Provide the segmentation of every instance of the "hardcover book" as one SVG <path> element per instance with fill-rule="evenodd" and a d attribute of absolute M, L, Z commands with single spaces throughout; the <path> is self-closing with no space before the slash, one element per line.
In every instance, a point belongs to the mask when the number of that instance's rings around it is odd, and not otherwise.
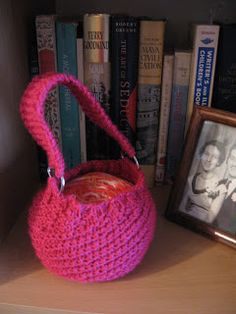
<path fill-rule="evenodd" d="M 188 102 L 187 114 L 186 127 L 186 132 L 189 123 L 194 105 L 207 106 L 211 106 L 212 95 L 214 79 L 216 59 L 217 55 L 218 40 L 219 34 L 219 25 L 200 25 L 196 24 L 198 25 L 194 25 L 193 34 L 193 47 L 191 69 L 189 89 Z"/>
<path fill-rule="evenodd" d="M 30 23 L 31 30 L 30 32 L 29 47 L 29 59 L 28 59 L 30 74 L 30 78 L 33 79 L 33 77 L 39 74 L 39 66 L 38 57 L 37 42 L 36 31 L 36 27 L 34 22 Z"/>
<path fill-rule="evenodd" d="M 83 23 L 82 21 L 78 21 L 77 32 L 77 76 L 79 80 L 83 83 L 84 83 L 84 66 L 83 45 Z M 81 158 L 81 162 L 86 162 L 87 160 L 87 155 L 86 134 L 86 122 L 85 115 L 81 108 L 81 106 L 79 106 L 79 118 L 80 138 L 80 144 Z"/>
<path fill-rule="evenodd" d="M 35 59 L 34 67 L 31 66 L 31 74 L 34 75 L 47 73 L 45 72 L 57 71 L 57 56 L 55 26 L 56 15 L 38 15 L 35 20 L 36 42 L 37 55 L 37 59 L 32 55 L 31 57 Z M 45 117 L 52 131 L 59 146 L 62 148 L 61 124 L 60 121 L 59 94 L 58 88 L 57 87 L 52 90 L 49 93 L 45 103 Z M 43 182 L 48 176 L 47 171 L 48 165 L 46 153 L 38 146 L 38 154 L 39 166 L 40 178 Z M 37 71 L 34 74 L 33 71 Z M 33 62 L 33 59 L 30 60 Z"/>
<path fill-rule="evenodd" d="M 173 83 L 170 112 L 169 123 L 168 137 L 167 144 L 167 158 L 166 179 L 171 182 L 175 177 L 178 165 L 180 160 L 182 156 L 182 152 L 184 141 L 184 134 L 186 118 L 187 105 L 189 84 L 190 68 L 191 60 L 191 53 L 188 51 L 176 51 L 174 55 L 174 62 Z"/>
<path fill-rule="evenodd" d="M 224 24 L 220 26 L 219 44 L 218 49 L 218 54 L 216 68 L 212 106 L 216 108 L 236 113 L 236 24 Z"/>
<path fill-rule="evenodd" d="M 68 169 L 72 168 L 77 165 L 81 162 L 80 145 L 79 113 L 79 110 L 77 102 L 75 98 L 68 89 L 68 88 L 64 86 L 59 86 L 60 104 L 61 119 L 62 135 L 62 143 L 63 153 L 66 165 Z M 71 74 L 77 77 L 77 23 L 73 22 L 66 22 L 58 20 L 56 24 L 57 40 L 58 64 L 58 71 L 62 73 Z"/>
<path fill-rule="evenodd" d="M 137 94 L 138 64 L 138 43 L 139 39 L 138 24 L 137 18 L 131 16 L 117 15 L 113 15 L 111 18 L 111 114 L 113 121 L 135 147 L 136 125 L 136 116 Z M 113 157 L 119 157 L 119 149 L 114 142 L 112 152 Z"/>
<path fill-rule="evenodd" d="M 29 55 L 29 59 L 30 79 L 32 80 L 34 76 L 38 75 L 39 73 L 38 53 L 37 46 L 36 30 L 35 23 L 33 23 L 33 25 L 30 24 L 31 31 L 30 36 Z M 45 152 L 38 144 L 37 147 L 38 162 L 39 170 L 39 175 L 40 179 L 42 182 L 46 180 L 48 176 L 47 171 L 48 166 L 46 153 Z"/>
<path fill-rule="evenodd" d="M 109 98 L 110 88 L 110 73 L 109 50 L 109 14 L 85 14 L 84 17 L 84 81 L 94 96 L 108 114 L 110 114 L 110 102 Z M 86 130 L 87 152 L 87 156 L 88 160 L 95 159 L 109 159 L 110 149 L 110 139 L 106 133 L 95 125 L 88 119 L 86 119 Z"/>
<path fill-rule="evenodd" d="M 159 127 L 158 138 L 157 159 L 155 176 L 155 180 L 157 184 L 163 184 L 165 177 L 166 159 L 167 143 L 168 133 L 169 117 L 171 101 L 172 85 L 173 81 L 173 77 L 174 55 L 172 54 L 164 54 L 163 71 L 162 79 L 161 94 L 160 118 Z"/>
<path fill-rule="evenodd" d="M 57 59 L 56 36 L 55 24 L 56 16 L 54 15 L 38 15 L 35 20 L 36 28 L 37 44 L 38 54 L 39 74 L 43 74 L 47 72 L 57 72 Z M 49 93 L 45 103 L 45 116 L 54 135 L 61 148 L 62 143 L 61 132 L 60 116 L 59 101 L 59 97 L 58 88 L 55 88 Z"/>
<path fill-rule="evenodd" d="M 165 21 L 144 20 L 140 20 L 139 54 L 138 71 L 138 93 L 137 116 L 137 131 L 136 150 L 138 159 L 146 176 L 147 182 L 149 186 L 153 186 L 154 182 L 157 149 L 158 129 L 159 118 L 160 96 L 162 73 L 163 53 L 164 39 Z"/>

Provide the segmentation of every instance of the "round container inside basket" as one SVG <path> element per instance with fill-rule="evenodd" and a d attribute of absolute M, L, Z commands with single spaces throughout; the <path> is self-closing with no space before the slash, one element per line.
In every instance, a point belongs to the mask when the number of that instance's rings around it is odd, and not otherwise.
<path fill-rule="evenodd" d="M 77 199 L 80 203 L 89 204 L 93 203 L 97 204 L 110 199 L 114 197 L 120 193 L 130 190 L 133 185 L 132 183 L 126 180 L 114 175 L 107 173 L 99 171 L 90 172 L 72 179 L 67 182 L 64 192 L 66 195 L 71 194 L 75 195 Z"/>

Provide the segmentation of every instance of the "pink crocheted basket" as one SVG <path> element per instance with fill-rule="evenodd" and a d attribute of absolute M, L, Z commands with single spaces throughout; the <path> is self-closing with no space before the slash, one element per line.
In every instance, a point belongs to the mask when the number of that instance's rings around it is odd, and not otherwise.
<path fill-rule="evenodd" d="M 46 186 L 39 191 L 35 197 L 29 212 L 29 232 L 36 254 L 46 268 L 52 272 L 68 279 L 84 282 L 96 282 L 113 280 L 125 275 L 134 269 L 142 260 L 149 246 L 154 234 L 156 219 L 156 208 L 146 185 L 143 173 L 131 159 L 135 156 L 135 151 L 126 138 L 111 121 L 102 108 L 84 85 L 73 77 L 68 75 L 51 73 L 34 78 L 25 91 L 22 98 L 20 108 L 21 115 L 25 125 L 35 140 L 47 153 L 49 167 L 54 175 L 48 178 Z M 98 161 L 89 161 L 69 171 L 65 171 L 63 156 L 44 118 L 44 108 L 45 100 L 49 91 L 58 84 L 62 84 L 68 87 L 77 99 L 86 115 L 97 125 L 103 129 L 114 139 L 118 142 L 121 148 L 129 157 L 120 160 Z M 61 183 L 77 176 L 92 171 L 100 171 L 119 176 L 134 183 L 129 191 L 120 193 L 110 200 L 97 204 L 80 204 L 74 195 L 64 195 L 60 187 Z"/>

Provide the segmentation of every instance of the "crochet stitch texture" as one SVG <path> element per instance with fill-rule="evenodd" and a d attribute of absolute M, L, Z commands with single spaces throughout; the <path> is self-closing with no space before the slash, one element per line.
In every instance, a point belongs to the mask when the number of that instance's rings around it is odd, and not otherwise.
<path fill-rule="evenodd" d="M 37 193 L 30 208 L 28 220 L 30 237 L 37 256 L 48 270 L 67 279 L 83 282 L 96 282 L 114 280 L 127 274 L 135 268 L 142 260 L 153 238 L 156 224 L 156 209 L 152 198 L 147 188 L 143 173 L 128 157 L 120 160 L 100 161 L 90 161 L 82 164 L 68 171 L 65 170 L 63 157 L 44 118 L 44 104 L 48 92 L 58 84 L 63 84 L 69 87 L 88 117 L 118 142 L 121 148 L 129 157 L 133 157 L 136 152 L 125 137 L 111 121 L 105 112 L 85 86 L 73 77 L 63 74 L 49 73 L 35 78 L 28 86 L 22 98 L 20 108 L 21 115 L 26 127 L 36 141 L 47 153 L 49 166 L 54 169 L 55 176 L 48 178 L 46 186 Z M 59 188 L 59 178 L 65 176 L 66 181 L 89 172 L 100 171 L 121 177 L 134 183 L 130 190 L 121 193 L 111 199 L 98 204 L 80 204 L 74 195 L 64 195 Z"/>

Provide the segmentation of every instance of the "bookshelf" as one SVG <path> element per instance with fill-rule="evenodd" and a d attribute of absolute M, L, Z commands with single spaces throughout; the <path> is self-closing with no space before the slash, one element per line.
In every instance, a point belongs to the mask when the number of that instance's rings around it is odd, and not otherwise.
<path fill-rule="evenodd" d="M 11 1 L 3 0 L 0 5 L 0 39 L 3 44 L 0 48 L 2 79 L 0 97 L 0 132 L 1 150 L 0 167 L 1 171 L 0 182 L 0 313 L 114 313 L 179 313 L 234 313 L 236 304 L 236 275 L 235 268 L 236 256 L 234 250 L 219 243 L 214 242 L 165 220 L 162 215 L 169 195 L 169 187 L 154 188 L 153 193 L 160 211 L 156 239 L 142 264 L 130 275 L 118 281 L 109 283 L 84 285 L 65 281 L 50 274 L 43 268 L 33 254 L 27 234 L 25 210 L 38 184 L 36 157 L 36 152 L 31 139 L 23 128 L 18 112 L 19 99 L 29 79 L 27 60 L 27 52 L 28 22 L 37 14 L 45 13 L 71 14 L 95 11 L 111 13 L 127 12 L 136 15 L 146 15 L 158 18 L 167 17 L 169 21 L 166 33 L 167 46 L 185 46 L 188 39 L 188 24 L 193 21 L 203 22 L 208 21 L 211 9 L 216 10 L 220 2 L 208 1 L 198 1 L 149 0 L 144 2 L 137 0 L 133 5 L 123 0 L 119 0 L 119 9 L 112 1 L 75 1 L 69 0 L 45 1 L 15 0 Z M 223 6 L 220 11 L 228 22 L 236 18 L 236 3 L 231 0 L 222 2 Z"/>

